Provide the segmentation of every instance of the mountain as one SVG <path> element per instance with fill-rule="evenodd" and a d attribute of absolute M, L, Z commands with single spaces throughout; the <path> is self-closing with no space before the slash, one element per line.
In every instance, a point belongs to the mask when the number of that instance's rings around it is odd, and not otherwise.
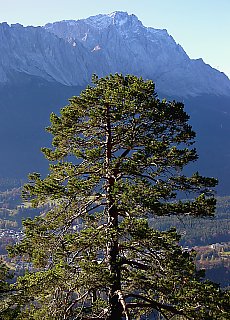
<path fill-rule="evenodd" d="M 129 15 L 124 12 L 115 12 L 108 15 L 99 15 L 85 19 L 76 21 L 63 21 L 45 25 L 45 29 L 61 38 L 66 40 L 74 46 L 83 45 L 87 52 L 91 52 L 93 60 L 97 58 L 102 62 L 96 65 L 94 70 L 99 76 L 103 76 L 109 73 L 131 73 L 146 78 L 153 79 L 157 85 L 157 91 L 166 94 L 180 97 L 214 93 L 218 95 L 226 95 L 230 96 L 230 81 L 225 75 L 205 64 L 202 59 L 194 60 L 190 59 L 181 46 L 176 43 L 166 30 L 162 30 L 144 27 L 135 15 Z"/>
<path fill-rule="evenodd" d="M 0 83 L 3 84 L 14 82 L 15 74 L 22 73 L 20 74 L 35 76 L 50 81 L 56 81 L 59 83 L 67 85 L 82 85 L 88 82 L 87 71 L 88 65 L 90 66 L 90 56 L 81 45 L 80 45 L 75 48 L 66 41 L 51 34 L 41 27 L 24 27 L 18 23 L 10 26 L 6 23 L 2 23 L 0 26 L 0 40 L 1 44 L 0 51 L 1 58 L 0 65 Z M 89 65 L 84 62 L 87 61 Z"/>
<path fill-rule="evenodd" d="M 0 165 L 0 177 L 12 177 L 25 178 L 28 172 L 36 171 L 45 173 L 47 169 L 47 164 L 40 152 L 40 147 L 50 145 L 50 138 L 44 129 L 49 123 L 49 114 L 53 111 L 58 113 L 60 108 L 68 103 L 68 98 L 79 93 L 90 81 L 93 73 L 103 76 L 107 74 L 117 72 L 134 74 L 154 81 L 159 96 L 183 101 L 191 117 L 191 122 L 197 134 L 197 146 L 200 157 L 198 164 L 193 165 L 195 169 L 200 169 L 201 173 L 216 176 L 220 179 L 220 192 L 230 194 L 230 181 L 229 177 L 230 167 L 230 81 L 227 76 L 204 63 L 202 59 L 191 60 L 181 46 L 164 30 L 144 27 L 137 17 L 123 12 L 115 12 L 107 15 L 99 15 L 76 21 L 62 21 L 48 24 L 43 27 L 24 27 L 19 24 L 9 25 L 5 23 L 0 24 L 0 146 L 1 150 Z"/>
<path fill-rule="evenodd" d="M 194 60 L 189 58 L 181 46 L 164 30 L 144 27 L 135 15 L 129 15 L 124 12 L 115 12 L 108 15 L 99 15 L 76 21 L 62 21 L 48 24 L 43 27 L 24 27 L 18 23 L 10 26 L 6 23 L 0 24 L 0 39 L 1 43 L 0 52 L 1 57 L 0 66 L 0 83 L 4 84 L 12 81 L 18 72 L 30 75 L 69 86 L 82 86 L 90 82 L 93 73 L 103 76 L 107 74 L 116 72 L 125 74 L 130 73 L 154 80 L 157 85 L 157 91 L 168 96 L 180 97 L 195 96 L 206 94 L 225 95 L 230 96 L 230 81 L 227 76 L 204 63 L 202 59 Z"/>

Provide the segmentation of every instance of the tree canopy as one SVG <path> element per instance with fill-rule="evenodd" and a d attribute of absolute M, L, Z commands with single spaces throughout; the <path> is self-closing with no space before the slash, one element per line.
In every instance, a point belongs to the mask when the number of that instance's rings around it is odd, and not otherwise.
<path fill-rule="evenodd" d="M 182 319 L 227 319 L 228 295 L 217 286 L 209 281 L 204 281 L 204 274 L 195 267 L 195 253 L 178 246 L 180 238 L 174 229 L 162 232 L 150 227 L 148 221 L 149 217 L 170 215 L 204 217 L 213 215 L 216 203 L 213 190 L 217 182 L 214 178 L 203 177 L 197 172 L 190 176 L 184 174 L 183 167 L 199 158 L 193 146 L 195 134 L 188 122 L 189 118 L 182 103 L 158 99 L 153 82 L 130 75 L 124 76 L 117 74 L 103 78 L 93 77 L 93 85 L 86 88 L 81 94 L 70 99 L 69 104 L 61 110 L 61 115 L 51 114 L 51 125 L 47 129 L 53 136 L 53 147 L 41 149 L 50 163 L 49 174 L 43 179 L 38 172 L 30 175 L 30 181 L 24 188 L 24 197 L 36 207 L 44 208 L 40 216 L 24 221 L 25 238 L 10 250 L 12 255 L 19 255 L 33 264 L 33 270 L 18 278 L 11 291 L 11 298 L 3 299 L 3 314 L 10 319 L 10 314 L 14 311 L 14 319 L 140 319 L 142 315 L 160 314 L 165 319 L 171 319 L 175 315 Z M 15 307 L 19 313 L 15 317 Z"/>

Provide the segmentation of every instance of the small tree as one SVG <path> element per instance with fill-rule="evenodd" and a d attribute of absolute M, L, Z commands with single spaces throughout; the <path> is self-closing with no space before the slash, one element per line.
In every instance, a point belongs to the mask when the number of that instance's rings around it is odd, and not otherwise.
<path fill-rule="evenodd" d="M 188 123 L 189 116 L 184 112 L 182 103 L 159 100 L 155 94 L 153 82 L 129 75 L 125 77 L 116 74 L 99 79 L 95 76 L 93 80 L 94 86 L 88 87 L 77 97 L 70 98 L 70 104 L 61 110 L 61 116 L 51 114 L 51 126 L 47 129 L 53 136 L 53 149 L 42 149 L 46 157 L 51 163 L 49 175 L 43 179 L 37 173 L 30 175 L 31 182 L 24 187 L 24 197 L 36 207 L 48 205 L 51 209 L 32 220 L 25 220 L 24 225 L 25 239 L 13 248 L 13 253 L 27 256 L 37 270 L 18 278 L 15 288 L 14 305 L 21 305 L 21 310 L 16 319 L 140 319 L 141 315 L 157 312 L 166 319 L 170 319 L 175 315 L 188 319 L 227 319 L 225 308 L 227 299 L 217 286 L 209 282 L 202 282 L 202 274 L 196 271 L 193 252 L 184 251 L 178 244 L 180 238 L 174 230 L 160 232 L 154 229 L 154 216 L 176 215 L 209 216 L 213 214 L 216 204 L 211 188 L 216 185 L 216 179 L 203 177 L 196 173 L 189 177 L 185 176 L 182 170 L 184 166 L 197 159 L 196 150 L 191 148 L 195 135 Z M 183 193 L 190 194 L 190 200 L 184 200 Z M 153 228 L 148 224 L 152 221 Z"/>

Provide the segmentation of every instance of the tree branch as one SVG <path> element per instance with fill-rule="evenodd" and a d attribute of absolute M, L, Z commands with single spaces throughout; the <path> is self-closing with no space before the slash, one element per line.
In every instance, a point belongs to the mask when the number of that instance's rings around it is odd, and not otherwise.
<path fill-rule="evenodd" d="M 125 258 L 123 258 L 121 262 L 121 265 L 128 264 L 128 265 L 137 267 L 139 269 L 145 270 L 149 270 L 150 268 L 151 267 L 147 265 L 139 262 L 138 261 L 130 260 L 129 260 Z"/>
<path fill-rule="evenodd" d="M 126 320 L 131 320 L 131 319 L 128 308 L 127 307 L 125 300 L 121 291 L 122 290 L 117 290 L 116 292 L 118 296 L 118 298 L 122 306 L 124 311 L 125 317 Z"/>
<path fill-rule="evenodd" d="M 193 319 L 188 317 L 187 316 L 182 310 L 179 310 L 174 307 L 174 306 L 161 303 L 150 299 L 138 294 L 130 294 L 125 297 L 126 298 L 134 298 L 142 300 L 146 302 L 147 303 L 141 303 L 137 302 L 133 303 L 132 302 L 127 304 L 126 305 L 127 308 L 140 307 L 140 306 L 151 307 L 158 311 L 159 311 L 162 309 L 174 313 L 172 314 L 182 315 L 188 319 Z"/>
<path fill-rule="evenodd" d="M 89 290 L 86 292 L 78 298 L 73 301 L 68 307 L 65 311 L 64 318 L 64 319 L 68 319 L 66 318 L 67 314 L 72 307 L 74 307 L 75 304 L 86 297 L 87 297 L 88 293 L 89 295 Z"/>

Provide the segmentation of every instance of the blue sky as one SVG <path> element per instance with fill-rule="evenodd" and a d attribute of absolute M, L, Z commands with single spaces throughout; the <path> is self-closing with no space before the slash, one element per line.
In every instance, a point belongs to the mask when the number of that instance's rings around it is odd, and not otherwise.
<path fill-rule="evenodd" d="M 48 22 L 71 19 L 75 20 L 101 13 L 109 13 L 115 11 L 126 11 L 130 14 L 135 13 L 145 26 L 150 26 L 156 28 L 167 29 L 170 35 L 172 35 L 176 42 L 180 44 L 191 58 L 202 58 L 207 63 L 225 73 L 230 77 L 230 0 L 84 0 L 0 0 L 0 22 L 16 23 L 20 23 L 25 26 L 30 25 L 43 25 Z"/>

